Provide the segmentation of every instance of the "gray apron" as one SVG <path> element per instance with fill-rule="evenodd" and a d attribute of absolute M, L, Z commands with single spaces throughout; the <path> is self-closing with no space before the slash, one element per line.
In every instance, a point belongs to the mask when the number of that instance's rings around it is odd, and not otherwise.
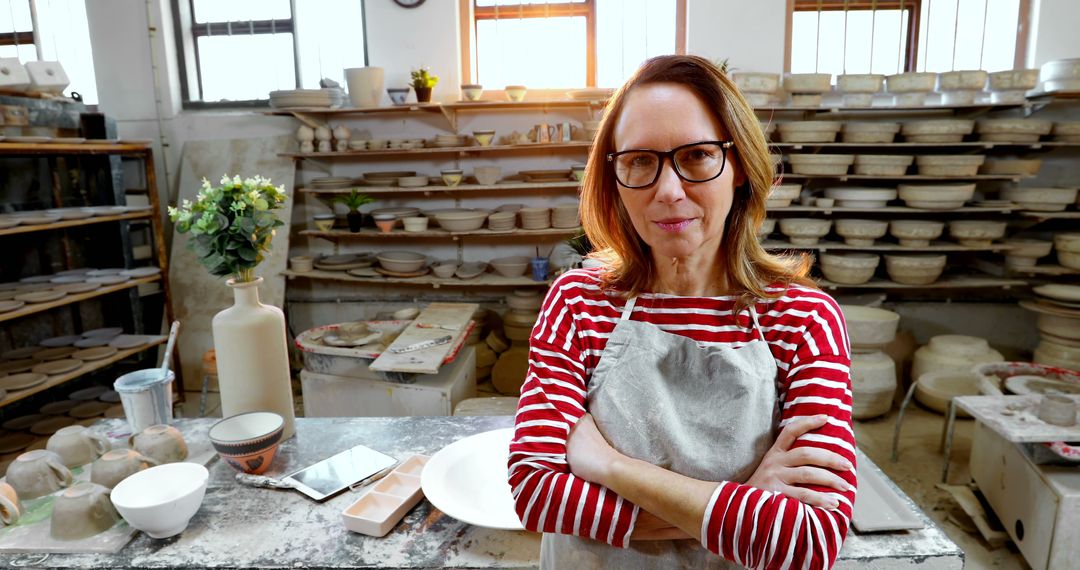
<path fill-rule="evenodd" d="M 621 453 L 699 480 L 746 482 L 772 444 L 779 415 L 776 385 L 777 366 L 765 340 L 753 305 L 749 308 L 757 338 L 740 348 L 725 346 L 701 346 L 691 338 L 666 332 L 654 324 L 630 320 L 636 298 L 630 298 L 598 361 L 588 386 L 587 409 L 606 439 Z M 698 540 L 634 541 L 625 549 L 571 535 L 544 533 L 541 546 L 541 568 L 549 569 L 619 568 L 626 570 L 644 568 L 742 568 L 707 551 Z"/>

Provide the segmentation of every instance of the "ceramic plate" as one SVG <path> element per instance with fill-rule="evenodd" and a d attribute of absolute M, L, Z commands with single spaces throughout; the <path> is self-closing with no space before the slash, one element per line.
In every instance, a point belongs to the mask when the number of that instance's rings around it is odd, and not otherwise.
<path fill-rule="evenodd" d="M 35 354 L 33 358 L 42 361 L 46 361 L 59 360 L 67 357 L 76 351 L 76 348 L 72 346 L 61 346 L 63 347 L 46 348 Z"/>
<path fill-rule="evenodd" d="M 1037 394 L 1041 395 L 1048 394 L 1062 394 L 1069 395 L 1080 394 L 1080 385 L 1060 381 L 1032 375 L 1022 375 L 1006 378 L 1004 383 L 1006 389 L 1014 394 L 1020 395 Z"/>
<path fill-rule="evenodd" d="M 89 277 L 95 277 L 115 275 L 119 275 L 125 270 L 122 268 L 108 268 L 104 269 L 97 269 L 89 271 L 85 274 Z"/>
<path fill-rule="evenodd" d="M 54 277 L 51 275 L 38 275 L 36 276 L 32 276 L 21 278 L 18 283 L 25 285 L 28 284 L 44 283 L 48 283 Z"/>
<path fill-rule="evenodd" d="M 43 383 L 48 377 L 42 374 L 28 373 L 20 373 L 7 376 L 0 380 L 0 388 L 10 391 L 14 391 L 26 389 Z"/>
<path fill-rule="evenodd" d="M 14 374 L 19 373 L 26 372 L 32 369 L 38 362 L 33 359 L 20 359 L 16 360 L 11 360 L 0 363 L 0 373 Z"/>
<path fill-rule="evenodd" d="M 40 282 L 38 283 L 31 283 L 23 284 L 15 291 L 19 294 L 47 291 L 54 289 L 57 285 L 49 282 Z"/>
<path fill-rule="evenodd" d="M 74 269 L 58 272 L 54 275 L 59 276 L 84 275 L 89 272 L 95 270 L 91 268 L 82 268 L 80 269 Z"/>
<path fill-rule="evenodd" d="M 43 136 L 6 136 L 5 141 L 11 143 L 44 143 L 53 140 L 53 137 Z"/>
<path fill-rule="evenodd" d="M 72 371 L 82 366 L 83 362 L 79 360 L 71 359 L 61 359 L 43 363 L 33 367 L 32 372 L 51 375 L 61 375 Z"/>
<path fill-rule="evenodd" d="M 351 269 L 356 269 L 370 267 L 374 265 L 374 261 L 369 259 L 362 259 L 351 263 L 327 265 L 317 262 L 313 264 L 316 269 L 327 271 L 347 271 Z"/>
<path fill-rule="evenodd" d="M 67 276 L 61 276 L 53 277 L 50 281 L 50 283 L 58 284 L 62 284 L 81 283 L 85 281 L 86 277 L 81 275 L 69 275 Z"/>
<path fill-rule="evenodd" d="M 0 291 L 0 301 L 9 301 L 13 300 L 16 295 L 21 294 L 21 292 L 17 290 L 8 290 L 6 291 Z"/>
<path fill-rule="evenodd" d="M 152 276 L 160 274 L 161 270 L 157 267 L 140 267 L 123 271 L 120 275 L 127 276 L 133 278 L 139 278 Z"/>
<path fill-rule="evenodd" d="M 34 436 L 24 433 L 15 433 L 0 437 L 0 454 L 13 453 L 24 449 L 36 440 Z"/>
<path fill-rule="evenodd" d="M 66 335 L 46 339 L 39 342 L 39 346 L 50 348 L 55 347 L 72 346 L 77 341 L 81 339 L 81 336 L 77 335 Z"/>
<path fill-rule="evenodd" d="M 111 404 L 98 401 L 88 401 L 80 404 L 68 412 L 68 415 L 74 418 L 81 419 L 91 418 L 101 416 L 105 411 L 111 407 Z"/>
<path fill-rule="evenodd" d="M 58 291 L 67 294 L 74 294 L 90 292 L 101 287 L 101 283 L 89 283 L 84 282 L 80 283 L 76 283 L 64 284 L 53 287 L 53 291 Z"/>
<path fill-rule="evenodd" d="M 92 336 L 88 337 L 82 338 L 74 343 L 74 347 L 81 349 L 107 346 L 114 336 Z"/>
<path fill-rule="evenodd" d="M 123 275 L 104 275 L 106 276 L 87 277 L 87 283 L 95 283 L 103 285 L 112 285 L 124 283 L 130 279 L 130 277 Z"/>
<path fill-rule="evenodd" d="M 123 333 L 123 327 L 102 327 L 104 328 L 93 329 L 82 333 L 82 338 L 95 337 L 102 337 L 113 338 Z"/>
<path fill-rule="evenodd" d="M 37 291 L 39 292 L 26 293 L 15 296 L 15 300 L 31 303 L 42 303 L 49 302 L 61 299 L 66 296 L 66 293 L 62 291 Z"/>
<path fill-rule="evenodd" d="M 873 532 L 920 529 L 924 527 L 923 522 L 904 500 L 887 484 L 877 469 L 865 468 L 860 461 L 856 470 L 859 484 L 858 498 L 855 503 L 852 519 L 852 523 L 859 532 Z"/>
<path fill-rule="evenodd" d="M 153 335 L 145 335 L 123 334 L 116 337 L 110 341 L 109 345 L 121 349 L 135 348 L 146 344 L 161 337 Z"/>
<path fill-rule="evenodd" d="M 107 418 L 122 418 L 126 417 L 122 405 L 114 404 L 104 411 L 104 416 Z"/>
<path fill-rule="evenodd" d="M 10 350 L 0 353 L 0 359 L 7 360 L 15 360 L 29 358 L 34 354 L 43 349 L 43 347 L 37 346 L 30 346 Z"/>
<path fill-rule="evenodd" d="M 24 216 L 20 217 L 21 223 L 24 225 L 41 225 L 54 223 L 60 220 L 60 216 Z"/>
<path fill-rule="evenodd" d="M 519 530 L 523 528 L 514 508 L 514 502 L 506 476 L 509 447 L 514 428 L 507 428 L 474 435 L 450 444 L 432 456 L 423 470 L 421 477 L 421 484 L 424 494 L 433 505 L 444 513 L 469 524 L 489 528 L 512 530 Z"/>
<path fill-rule="evenodd" d="M 0 291 L 10 291 L 17 290 L 24 284 L 17 282 L 9 282 L 7 283 L 0 283 Z"/>
<path fill-rule="evenodd" d="M 40 413 L 49 416 L 60 415 L 65 414 L 80 403 L 73 400 L 60 400 L 43 405 L 39 410 Z"/>
<path fill-rule="evenodd" d="M 31 414 L 29 415 L 20 416 L 4 422 L 0 427 L 7 430 L 17 431 L 26 430 L 36 423 L 47 418 L 47 416 L 40 414 Z"/>
<path fill-rule="evenodd" d="M 0 219 L 0 229 L 7 229 L 18 226 L 22 222 L 17 219 Z"/>
<path fill-rule="evenodd" d="M 69 399 L 79 401 L 95 400 L 103 393 L 109 389 L 99 385 L 78 390 L 69 394 Z"/>
<path fill-rule="evenodd" d="M 93 213 L 84 209 L 66 209 L 62 210 L 49 211 L 49 215 L 53 215 L 59 217 L 60 220 L 71 220 L 86 219 L 92 217 Z"/>
<path fill-rule="evenodd" d="M 12 311 L 20 308 L 26 305 L 24 301 L 17 300 L 11 299 L 13 300 L 8 300 L 0 301 L 0 313 L 4 313 Z"/>
<path fill-rule="evenodd" d="M 43 420 L 30 427 L 30 432 L 39 435 L 51 435 L 60 429 L 76 423 L 76 419 L 66 416 L 58 416 Z"/>
<path fill-rule="evenodd" d="M 52 142 L 58 144 L 79 144 L 83 143 L 88 139 L 81 137 L 57 137 L 52 139 Z"/>
<path fill-rule="evenodd" d="M 98 399 L 101 401 L 113 404 L 121 402 L 120 394 L 114 390 L 108 390 L 101 394 Z"/>
<path fill-rule="evenodd" d="M 109 357 L 119 351 L 116 347 L 108 346 L 100 346 L 77 351 L 72 354 L 72 358 L 85 361 L 94 361 Z M 111 342 L 111 338 L 110 340 L 106 342 Z"/>
<path fill-rule="evenodd" d="M 1032 289 L 1036 294 L 1056 300 L 1070 302 L 1080 302 L 1080 286 L 1063 284 L 1047 284 L 1034 287 Z"/>

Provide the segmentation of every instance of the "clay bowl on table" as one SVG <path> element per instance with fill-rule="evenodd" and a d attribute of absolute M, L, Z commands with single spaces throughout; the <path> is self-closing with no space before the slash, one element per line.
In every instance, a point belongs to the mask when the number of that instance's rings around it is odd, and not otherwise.
<path fill-rule="evenodd" d="M 183 462 L 152 467 L 131 475 L 116 485 L 111 493 L 111 500 L 120 515 L 133 527 L 143 531 L 153 538 L 166 538 L 178 534 L 184 530 L 191 518 L 198 510 L 204 498 L 209 474 L 205 466 Z"/>
<path fill-rule="evenodd" d="M 83 481 L 75 484 L 59 495 L 54 502 L 50 522 L 50 537 L 61 540 L 77 540 L 93 536 L 111 528 L 120 518 L 109 498 L 109 489 L 101 485 Z"/>
<path fill-rule="evenodd" d="M 213 446 L 222 458 L 233 467 L 247 473 L 260 474 L 268 469 L 276 454 L 284 428 L 284 420 L 280 415 L 270 412 L 248 412 L 223 419 L 213 425 L 209 431 L 209 437 Z"/>
<path fill-rule="evenodd" d="M 178 462 L 188 458 L 188 447 L 181 433 L 177 428 L 167 425 L 160 424 L 150 426 L 131 436 L 130 441 L 133 449 L 161 464 Z"/>
<path fill-rule="evenodd" d="M 757 234 L 759 238 L 764 238 L 771 234 L 775 231 L 776 225 L 776 219 L 772 218 L 767 218 L 763 220 L 759 228 Z"/>

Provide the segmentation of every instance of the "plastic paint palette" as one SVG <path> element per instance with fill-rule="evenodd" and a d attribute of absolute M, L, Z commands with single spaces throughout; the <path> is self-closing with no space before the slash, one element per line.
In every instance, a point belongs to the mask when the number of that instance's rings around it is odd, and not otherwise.
<path fill-rule="evenodd" d="M 345 527 L 351 531 L 376 537 L 385 536 L 419 501 L 423 495 L 421 488 L 421 472 L 430 457 L 423 455 L 414 455 L 401 463 L 388 474 L 372 485 L 371 489 L 342 512 L 342 517 Z"/>

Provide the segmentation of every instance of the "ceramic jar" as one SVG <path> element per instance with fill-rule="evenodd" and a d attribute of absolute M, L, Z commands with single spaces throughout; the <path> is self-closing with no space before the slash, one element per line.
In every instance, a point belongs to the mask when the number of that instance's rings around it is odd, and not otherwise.
<path fill-rule="evenodd" d="M 852 415 L 853 419 L 866 419 L 883 415 L 891 409 L 897 384 L 895 363 L 889 356 L 880 351 L 876 350 L 871 352 L 852 354 L 850 372 L 853 404 Z"/>
<path fill-rule="evenodd" d="M 985 339 L 969 336 L 949 334 L 932 337 L 928 344 L 916 350 L 911 372 L 912 381 L 929 372 L 970 372 L 973 366 L 984 363 L 1005 361 L 1003 355 L 990 347 Z"/>
<path fill-rule="evenodd" d="M 362 68 L 348 68 L 344 70 L 350 99 L 355 107 L 373 107 L 379 105 L 383 91 L 384 73 L 383 67 L 364 67 Z"/>

